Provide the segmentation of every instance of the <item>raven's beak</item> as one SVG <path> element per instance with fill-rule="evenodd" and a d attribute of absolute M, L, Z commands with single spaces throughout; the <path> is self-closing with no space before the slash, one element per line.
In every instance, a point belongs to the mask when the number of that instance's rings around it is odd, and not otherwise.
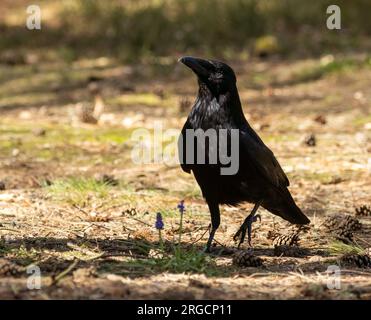
<path fill-rule="evenodd" d="M 187 56 L 180 58 L 178 61 L 182 63 L 194 71 L 195 74 L 201 77 L 208 77 L 210 73 L 205 66 L 206 66 L 211 63 L 206 60 L 198 58 Z"/>

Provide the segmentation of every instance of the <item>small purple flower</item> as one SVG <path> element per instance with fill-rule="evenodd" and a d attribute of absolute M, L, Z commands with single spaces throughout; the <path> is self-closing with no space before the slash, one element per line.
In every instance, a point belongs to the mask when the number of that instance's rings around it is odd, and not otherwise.
<path fill-rule="evenodd" d="M 177 209 L 178 207 L 180 213 L 182 214 L 184 213 L 186 209 L 185 210 L 184 200 L 181 200 L 177 206 Z"/>
<path fill-rule="evenodd" d="M 177 206 L 178 209 L 180 213 L 180 217 L 179 232 L 179 243 L 181 243 L 181 238 L 183 230 L 183 216 L 185 211 L 186 211 L 184 203 L 184 200 L 181 200 Z"/>
<path fill-rule="evenodd" d="M 160 212 L 158 212 L 156 216 L 156 221 L 155 225 L 156 229 L 161 230 L 164 228 L 164 224 L 162 218 L 162 216 Z"/>

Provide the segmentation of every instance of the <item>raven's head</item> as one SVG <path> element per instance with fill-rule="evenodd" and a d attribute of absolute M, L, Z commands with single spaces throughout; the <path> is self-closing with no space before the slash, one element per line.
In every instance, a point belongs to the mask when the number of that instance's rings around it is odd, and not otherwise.
<path fill-rule="evenodd" d="M 191 69 L 197 76 L 199 80 L 200 84 L 204 84 L 214 95 L 219 95 L 231 90 L 236 87 L 236 77 L 234 72 L 231 67 L 224 63 L 219 61 L 212 60 L 208 60 L 187 56 L 186 56 L 179 59 L 179 61 Z"/>

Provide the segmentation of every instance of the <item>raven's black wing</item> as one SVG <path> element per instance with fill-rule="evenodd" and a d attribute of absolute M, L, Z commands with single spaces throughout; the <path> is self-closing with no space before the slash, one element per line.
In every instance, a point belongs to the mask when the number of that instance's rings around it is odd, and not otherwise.
<path fill-rule="evenodd" d="M 189 120 L 187 120 L 182 129 L 178 141 L 178 156 L 181 168 L 182 168 L 182 170 L 188 173 L 192 172 L 191 171 L 191 166 L 186 164 L 186 129 L 192 129 L 188 121 Z"/>
<path fill-rule="evenodd" d="M 289 181 L 286 175 L 275 157 L 273 153 L 262 141 L 259 137 L 253 130 L 250 126 L 244 130 L 240 130 L 240 158 L 242 162 L 239 166 L 243 166 L 243 162 L 247 161 L 263 176 L 276 187 L 285 187 L 289 186 Z"/>

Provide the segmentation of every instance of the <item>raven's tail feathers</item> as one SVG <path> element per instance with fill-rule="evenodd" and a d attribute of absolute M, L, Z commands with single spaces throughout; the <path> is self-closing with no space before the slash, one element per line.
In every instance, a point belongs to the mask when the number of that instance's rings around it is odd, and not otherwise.
<path fill-rule="evenodd" d="M 262 206 L 266 208 L 269 211 L 277 215 L 290 222 L 290 223 L 303 225 L 304 224 L 309 224 L 310 222 L 309 218 L 306 216 L 296 204 L 289 191 L 287 188 L 280 190 L 279 197 L 272 197 L 276 200 L 272 202 L 267 200 L 267 204 L 263 202 Z"/>

